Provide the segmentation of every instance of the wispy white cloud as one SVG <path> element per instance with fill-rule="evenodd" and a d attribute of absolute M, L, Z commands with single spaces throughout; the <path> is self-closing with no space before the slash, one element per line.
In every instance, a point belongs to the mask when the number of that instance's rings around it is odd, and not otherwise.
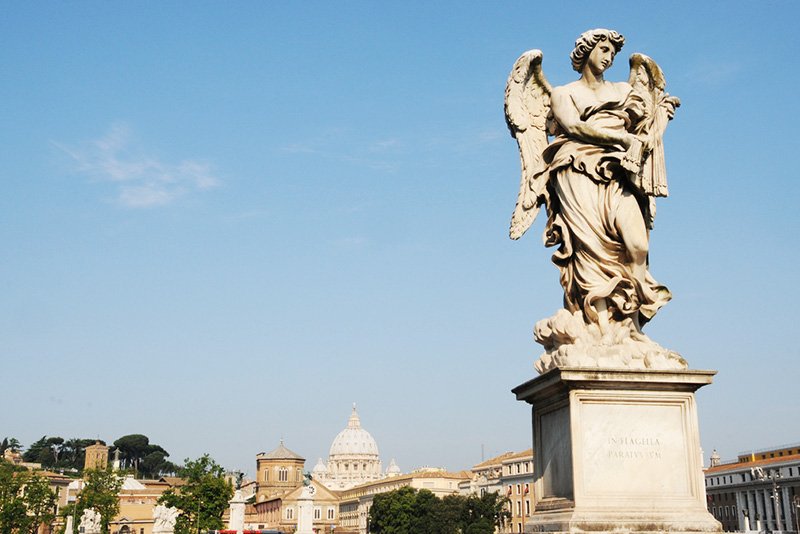
<path fill-rule="evenodd" d="M 124 124 L 114 124 L 104 136 L 76 148 L 57 142 L 52 143 L 71 158 L 76 172 L 98 182 L 103 182 L 116 184 L 116 199 L 120 204 L 129 208 L 148 208 L 168 205 L 178 198 L 195 191 L 204 191 L 218 186 L 220 182 L 209 163 L 193 160 L 184 160 L 177 163 L 166 163 L 147 153 L 133 141 L 130 129 Z"/>

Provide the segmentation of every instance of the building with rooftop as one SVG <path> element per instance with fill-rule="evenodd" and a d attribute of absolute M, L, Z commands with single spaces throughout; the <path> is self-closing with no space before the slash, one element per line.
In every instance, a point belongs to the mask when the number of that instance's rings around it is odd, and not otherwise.
<path fill-rule="evenodd" d="M 361 426 L 361 422 L 354 403 L 347 425 L 334 439 L 329 450 L 327 464 L 320 458 L 312 472 L 313 477 L 330 489 L 340 491 L 400 473 L 393 459 L 387 471 L 383 472 L 377 443 L 370 433 Z"/>
<path fill-rule="evenodd" d="M 736 460 L 722 461 L 716 453 L 712 454 L 710 467 L 705 470 L 705 484 L 709 511 L 722 525 L 724 531 L 799 531 L 800 527 L 798 516 L 800 509 L 800 444 L 740 453 Z"/>
<path fill-rule="evenodd" d="M 460 484 L 460 492 L 465 495 L 472 494 L 482 496 L 487 493 L 495 492 L 508 499 L 508 511 L 510 516 L 501 529 L 500 533 L 513 533 L 524 532 L 525 522 L 529 519 L 532 512 L 533 488 L 533 452 L 531 448 L 520 452 L 510 451 L 484 461 L 472 467 L 469 478 Z"/>

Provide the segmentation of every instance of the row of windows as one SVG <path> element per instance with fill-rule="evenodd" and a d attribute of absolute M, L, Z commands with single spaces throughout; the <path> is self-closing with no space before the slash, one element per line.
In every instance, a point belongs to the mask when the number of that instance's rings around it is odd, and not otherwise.
<path fill-rule="evenodd" d="M 285 518 L 288 520 L 293 520 L 295 515 L 294 507 L 288 506 L 285 510 Z M 314 507 L 313 515 L 315 520 L 320 520 L 322 517 L 322 511 L 321 507 L 316 506 L 318 507 Z M 335 511 L 334 507 L 328 507 L 326 517 L 329 521 L 335 519 Z"/>
<path fill-rule="evenodd" d="M 750 473 L 741 473 L 737 475 L 726 475 L 714 477 L 710 477 L 706 479 L 706 486 L 713 486 L 723 484 L 733 484 L 735 477 L 737 482 L 745 482 L 753 480 L 753 478 Z M 795 468 L 790 466 L 787 470 L 778 469 L 779 472 L 783 471 L 782 475 L 788 472 L 788 476 L 791 477 L 795 476 Z M 799 467 L 796 474 L 800 475 L 800 469 Z"/>
<path fill-rule="evenodd" d="M 362 465 L 361 469 L 365 471 L 368 469 L 367 464 L 365 463 L 363 464 L 352 464 L 352 470 L 354 471 L 358 471 L 359 469 L 359 465 Z M 346 471 L 350 470 L 350 464 L 345 463 L 344 465 L 343 463 L 343 469 Z M 334 468 L 335 470 L 335 466 L 334 464 Z"/>
<path fill-rule="evenodd" d="M 506 475 L 526 473 L 532 472 L 532 462 L 519 462 L 514 464 L 510 464 L 504 467 L 504 471 Z"/>
<path fill-rule="evenodd" d="M 289 478 L 289 469 L 285 467 L 275 467 L 278 482 L 288 482 Z M 264 480 L 269 482 L 269 469 L 264 470 Z M 301 468 L 296 470 L 297 476 L 296 480 L 300 480 L 302 477 L 302 472 Z"/>
<path fill-rule="evenodd" d="M 711 511 L 714 516 L 718 519 L 728 518 L 736 517 L 736 506 L 721 506 L 718 508 L 713 506 Z"/>
<path fill-rule="evenodd" d="M 528 494 L 530 489 L 528 483 L 523 484 L 516 484 L 516 495 L 522 495 L 524 490 L 524 494 Z M 513 488 L 512 484 L 509 484 L 507 488 L 507 495 L 511 495 Z"/>

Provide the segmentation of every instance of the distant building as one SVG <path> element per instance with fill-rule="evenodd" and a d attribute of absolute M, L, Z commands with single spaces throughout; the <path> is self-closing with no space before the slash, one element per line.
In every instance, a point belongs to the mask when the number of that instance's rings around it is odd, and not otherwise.
<path fill-rule="evenodd" d="M 299 512 L 299 498 L 304 488 L 302 483 L 296 487 L 282 494 L 276 494 L 264 501 L 258 502 L 251 506 L 251 510 L 246 515 L 246 527 L 253 530 L 274 529 L 283 532 L 294 532 L 297 527 Z M 315 531 L 319 533 L 332 533 L 338 524 L 338 516 L 339 498 L 336 492 L 332 492 L 319 483 L 311 481 L 311 484 L 314 488 L 313 509 L 313 523 Z"/>
<path fill-rule="evenodd" d="M 532 512 L 533 464 L 533 452 L 531 448 L 502 459 L 502 474 L 499 482 L 503 486 L 505 495 L 509 500 L 509 504 L 511 516 L 501 532 L 508 533 L 520 533 L 524 531 L 525 523 L 530 517 Z"/>
<path fill-rule="evenodd" d="M 167 490 L 185 484 L 185 480 L 177 477 L 164 477 L 157 480 L 135 479 L 133 475 L 125 475 L 122 481 L 122 485 L 118 494 L 120 508 L 118 513 L 109 523 L 109 534 L 152 534 L 154 524 L 153 515 L 153 510 L 162 494 Z M 71 504 L 76 502 L 85 484 L 84 479 L 73 479 L 69 484 L 65 497 L 66 504 Z M 80 518 L 80 511 L 76 511 L 75 526 L 77 530 L 77 522 Z"/>
<path fill-rule="evenodd" d="M 119 493 L 120 511 L 109 525 L 111 534 L 152 534 L 154 523 L 153 512 L 158 500 L 166 490 L 173 486 L 164 479 L 158 480 L 152 480 L 136 479 L 128 474 L 124 480 Z"/>
<path fill-rule="evenodd" d="M 85 451 L 84 470 L 91 469 L 107 469 L 108 463 L 109 447 L 97 440 L 94 444 L 86 447 Z"/>
<path fill-rule="evenodd" d="M 511 533 L 524 532 L 524 525 L 532 513 L 533 489 L 533 452 L 531 448 L 520 452 L 507 452 L 479 463 L 472 467 L 470 478 L 460 484 L 460 490 L 462 494 L 475 494 L 481 496 L 487 493 L 495 492 L 509 499 L 508 510 L 511 518 L 500 528 L 500 533 Z"/>
<path fill-rule="evenodd" d="M 39 463 L 29 462 L 25 462 L 22 455 L 19 451 L 15 451 L 9 448 L 8 448 L 3 451 L 3 459 L 9 463 L 31 470 L 37 470 L 42 469 L 42 465 Z"/>
<path fill-rule="evenodd" d="M 722 462 L 718 455 L 712 454 L 711 466 L 705 470 L 705 482 L 709 512 L 721 522 L 725 531 L 757 530 L 760 525 L 761 530 L 778 531 L 778 521 L 783 531 L 797 531 L 800 500 L 800 444 L 794 445 L 743 453 L 738 456 L 737 460 Z M 777 494 L 777 515 L 774 498 Z"/>
<path fill-rule="evenodd" d="M 360 418 L 354 404 L 347 425 L 334 439 L 330 447 L 328 459 L 325 465 L 321 458 L 313 470 L 314 479 L 320 481 L 328 488 L 332 490 L 343 490 L 384 478 L 390 474 L 382 472 L 381 463 L 377 443 L 370 433 L 361 426 Z M 392 475 L 399 471 L 396 465 L 392 465 Z"/>
<path fill-rule="evenodd" d="M 460 484 L 469 479 L 469 473 L 465 471 L 454 473 L 436 468 L 422 468 L 411 473 L 388 477 L 348 489 L 339 493 L 339 526 L 335 532 L 367 534 L 369 512 L 375 495 L 395 490 L 407 486 L 417 489 L 425 489 L 430 491 L 439 498 L 447 495 L 458 494 Z"/>
<path fill-rule="evenodd" d="M 257 484 L 256 491 L 256 503 L 263 502 L 274 496 L 280 496 L 292 490 L 302 484 L 305 459 L 301 456 L 285 447 L 282 439 L 277 448 L 267 453 L 259 453 L 256 457 L 257 469 L 256 480 Z"/>

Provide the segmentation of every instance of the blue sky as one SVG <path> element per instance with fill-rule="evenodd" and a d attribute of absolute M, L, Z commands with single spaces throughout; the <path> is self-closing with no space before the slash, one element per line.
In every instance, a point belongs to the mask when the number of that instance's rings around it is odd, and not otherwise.
<path fill-rule="evenodd" d="M 385 465 L 393 456 L 404 471 L 423 464 L 465 469 L 487 456 L 530 446 L 529 410 L 509 390 L 532 377 L 540 348 L 531 338 L 532 325 L 562 305 L 557 271 L 541 241 L 541 219 L 520 243 L 506 238 L 520 173 L 516 146 L 503 121 L 503 89 L 513 61 L 527 48 L 543 49 L 545 73 L 554 85 L 575 79 L 567 57 L 578 34 L 592 27 L 611 27 L 628 39 L 608 79 L 627 79 L 627 55 L 638 50 L 655 58 L 666 73 L 668 90 L 683 102 L 665 137 L 671 198 L 660 200 L 651 245 L 651 271 L 675 296 L 646 329 L 653 339 L 683 355 L 693 368 L 719 370 L 715 383 L 698 394 L 702 444 L 728 458 L 743 450 L 800 441 L 796 420 L 800 353 L 796 339 L 798 197 L 796 71 L 797 2 L 785 2 L 564 3 L 346 2 L 19 3 L 7 6 L 0 23 L 0 144 L 0 255 L 4 294 L 0 302 L 0 353 L 2 373 L 0 432 L 28 444 L 45 434 L 113 440 L 127 433 L 145 433 L 180 460 L 208 452 L 228 468 L 253 471 L 255 454 L 275 447 L 281 437 L 312 466 L 347 422 L 351 403 L 357 401 L 363 424 L 378 441 Z"/>

